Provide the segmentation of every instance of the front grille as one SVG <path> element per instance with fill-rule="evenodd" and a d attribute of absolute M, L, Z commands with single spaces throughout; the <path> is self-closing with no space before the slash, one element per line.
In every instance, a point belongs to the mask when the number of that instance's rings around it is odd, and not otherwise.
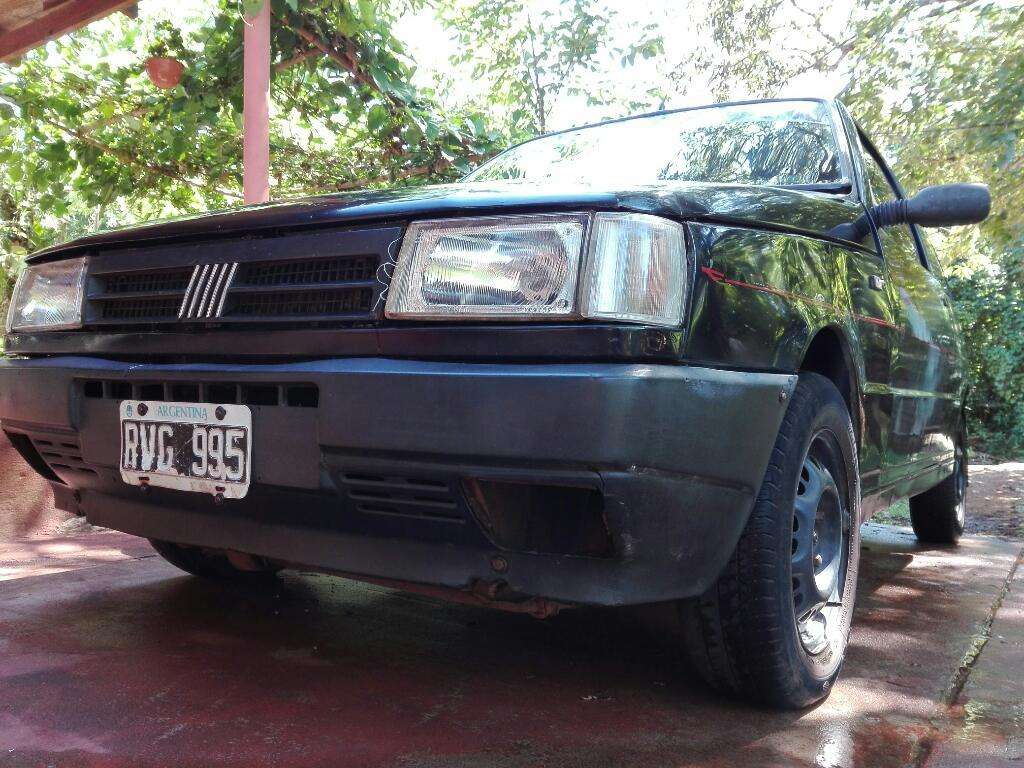
<path fill-rule="evenodd" d="M 196 325 L 293 324 L 376 325 L 380 319 L 381 292 L 387 287 L 378 280 L 378 267 L 402 234 L 398 228 L 331 231 L 200 243 L 183 246 L 164 245 L 119 252 L 95 254 L 91 257 L 84 326 L 116 327 L 120 330 L 155 329 L 170 325 Z"/>
<path fill-rule="evenodd" d="M 377 259 L 370 257 L 338 257 L 332 258 L 270 263 L 260 263 L 246 264 L 241 270 L 235 282 L 235 286 L 289 286 L 374 280 L 377 267 Z"/>
<path fill-rule="evenodd" d="M 370 312 L 374 293 L 370 287 L 344 290 L 310 290 L 306 291 L 261 293 L 241 296 L 234 300 L 224 316 L 228 318 L 240 317 L 253 318 L 277 317 L 312 316 L 328 317 Z"/>
<path fill-rule="evenodd" d="M 197 273 L 168 270 L 97 275 L 100 287 L 90 294 L 91 304 L 99 310 L 92 318 L 93 323 L 155 323 L 203 321 L 216 322 L 248 322 L 270 319 L 278 321 L 370 320 L 375 300 L 377 258 L 368 256 L 340 257 L 252 263 L 235 266 L 229 262 L 196 267 Z"/>

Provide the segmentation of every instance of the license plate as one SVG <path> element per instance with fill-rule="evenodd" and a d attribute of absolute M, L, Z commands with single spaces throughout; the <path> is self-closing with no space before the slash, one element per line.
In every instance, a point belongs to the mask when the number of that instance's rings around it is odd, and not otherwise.
<path fill-rule="evenodd" d="M 251 411 L 247 406 L 239 405 L 125 400 L 120 403 L 120 466 L 122 479 L 128 484 L 156 486 L 238 499 L 247 495 L 251 475 Z"/>

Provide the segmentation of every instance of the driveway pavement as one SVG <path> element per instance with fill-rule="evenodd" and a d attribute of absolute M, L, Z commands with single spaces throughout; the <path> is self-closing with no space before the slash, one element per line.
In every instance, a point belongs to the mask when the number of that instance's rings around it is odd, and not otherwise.
<path fill-rule="evenodd" d="M 108 532 L 47 539 L 19 539 L 0 548 L 0 766 L 118 766 L 122 765 L 353 766 L 790 766 L 1021 765 L 1024 656 L 1024 577 L 1020 543 L 988 537 L 967 538 L 957 550 L 923 550 L 905 530 L 869 524 L 865 532 L 858 613 L 845 672 L 827 703 L 804 713 L 773 713 L 750 708 L 717 697 L 691 678 L 670 647 L 626 613 L 594 610 L 568 612 L 546 621 L 432 600 L 324 576 L 287 573 L 279 590 L 266 594 L 232 590 L 179 574 L 134 537 Z"/>

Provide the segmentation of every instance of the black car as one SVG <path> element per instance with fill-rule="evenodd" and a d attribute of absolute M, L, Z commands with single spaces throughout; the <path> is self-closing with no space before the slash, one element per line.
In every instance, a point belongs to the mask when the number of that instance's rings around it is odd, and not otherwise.
<path fill-rule="evenodd" d="M 856 588 L 860 523 L 901 497 L 910 497 L 914 529 L 923 541 L 953 543 L 963 531 L 966 489 L 964 379 L 959 334 L 935 259 L 919 227 L 977 223 L 989 213 L 989 191 L 978 184 L 929 188 L 908 199 L 877 152 L 838 101 L 777 99 L 642 115 L 544 136 L 509 149 L 454 185 L 315 197 L 102 233 L 33 254 L 14 294 L 0 379 L 0 422 L 15 448 L 53 486 L 57 503 L 97 524 L 147 537 L 166 559 L 193 574 L 259 581 L 286 567 L 317 569 L 547 617 L 570 606 L 659 604 L 671 610 L 687 653 L 714 686 L 779 706 L 805 706 L 826 695 L 844 659 Z"/>

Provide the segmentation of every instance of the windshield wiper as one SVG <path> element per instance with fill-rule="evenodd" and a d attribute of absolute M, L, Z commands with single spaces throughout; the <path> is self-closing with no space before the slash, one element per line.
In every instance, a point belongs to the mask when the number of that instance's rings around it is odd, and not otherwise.
<path fill-rule="evenodd" d="M 848 194 L 852 192 L 852 184 L 848 181 L 816 184 L 802 184 L 778 185 L 786 189 L 802 191 L 808 191 L 838 194 Z"/>

